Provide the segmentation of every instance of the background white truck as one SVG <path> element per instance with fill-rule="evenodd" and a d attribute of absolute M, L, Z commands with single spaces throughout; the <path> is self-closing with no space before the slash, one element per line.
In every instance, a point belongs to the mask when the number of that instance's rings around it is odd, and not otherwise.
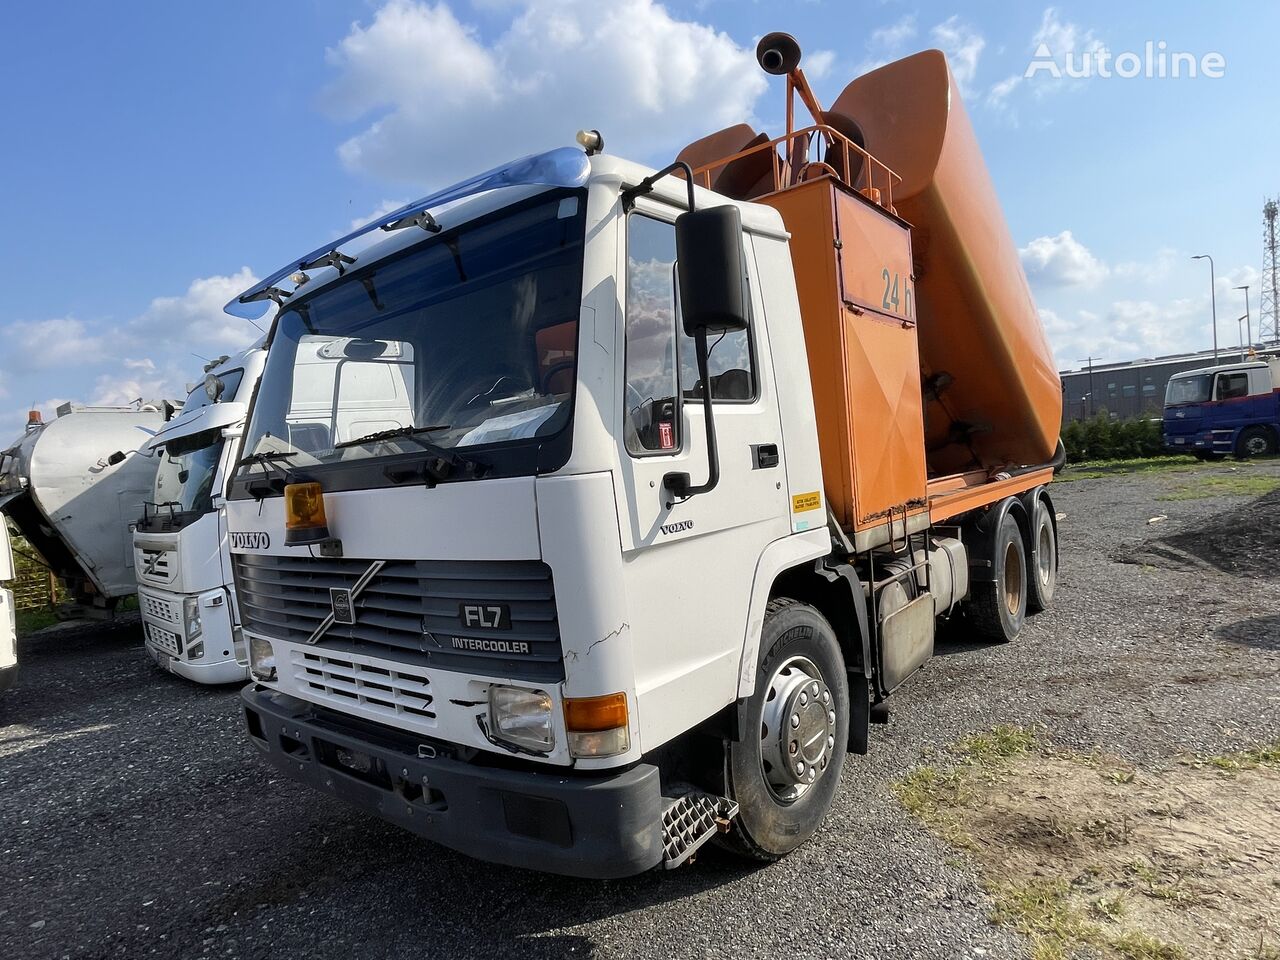
<path fill-rule="evenodd" d="M 256 347 L 205 366 L 203 381 L 194 388 L 181 410 L 148 444 L 148 451 L 156 460 L 154 488 L 136 524 L 133 541 L 139 603 L 147 652 L 162 669 L 198 682 L 213 684 L 239 682 L 247 678 L 247 657 L 243 649 L 228 555 L 225 504 L 226 485 L 234 469 L 249 402 L 265 361 L 265 350 Z"/>
<path fill-rule="evenodd" d="M 760 63 L 801 95 L 815 123 L 773 140 L 742 125 L 698 141 L 662 172 L 604 155 L 598 131 L 580 132 L 580 144 L 499 167 L 415 202 L 290 263 L 227 305 L 240 316 L 280 303 L 227 508 L 231 551 L 253 682 L 241 692 L 249 738 L 279 771 L 439 842 L 487 860 L 576 875 L 608 878 L 681 863 L 714 836 L 747 856 L 775 860 L 812 836 L 831 805 L 846 752 L 865 753 L 872 709 L 932 657 L 936 618 L 963 615 L 971 632 L 1002 642 L 1017 638 L 1025 616 L 1052 603 L 1057 569 L 1055 514 L 1046 487 L 1059 460 L 1060 383 L 1024 277 L 944 56 L 932 50 L 857 78 L 825 113 L 805 84 L 794 40 L 776 34 L 761 41 Z M 321 398 L 307 373 L 322 353 L 355 384 L 385 383 L 383 411 L 362 412 L 341 371 Z M 928 271 L 916 269 L 911 240 L 921 228 L 931 236 Z M 381 229 L 384 241 L 356 252 L 352 239 Z"/>

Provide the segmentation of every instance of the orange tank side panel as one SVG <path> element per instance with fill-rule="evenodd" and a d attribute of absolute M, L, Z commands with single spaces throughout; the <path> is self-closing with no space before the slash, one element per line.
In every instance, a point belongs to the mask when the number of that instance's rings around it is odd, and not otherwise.
<path fill-rule="evenodd" d="M 979 147 L 944 56 L 937 50 L 923 52 L 866 74 L 848 85 L 831 109 L 858 122 L 864 132 L 867 149 L 903 177 L 892 198 L 900 215 L 912 224 L 916 307 L 923 375 L 946 374 L 949 383 L 925 410 L 930 475 L 943 475 L 973 469 L 1048 462 L 1056 449 L 1061 415 L 1061 389 L 1055 363 Z"/>
<path fill-rule="evenodd" d="M 918 350 L 915 327 L 905 316 L 910 301 L 908 280 L 900 276 L 911 264 L 909 231 L 877 208 L 844 193 L 832 180 L 824 178 L 762 199 L 779 210 L 789 231 L 812 383 L 826 496 L 841 525 L 854 532 L 884 523 L 889 510 L 924 510 L 926 480 Z M 877 309 L 895 297 L 892 278 L 886 291 L 884 274 L 899 274 L 895 307 L 902 316 L 886 315 Z"/>
<path fill-rule="evenodd" d="M 876 313 L 844 309 L 846 377 L 850 393 L 856 516 L 853 526 L 855 533 L 874 526 L 884 526 L 888 515 L 925 510 L 926 476 L 918 359 L 914 327 Z"/>
<path fill-rule="evenodd" d="M 839 524 L 851 530 L 856 516 L 852 471 L 852 438 L 848 416 L 848 397 L 844 391 L 842 306 L 839 301 L 832 188 L 826 182 L 819 180 L 763 198 L 759 201 L 778 209 L 791 236 L 790 244 L 811 378 L 825 494 Z"/>
<path fill-rule="evenodd" d="M 838 255 L 842 285 L 845 364 L 844 375 L 853 440 L 853 470 L 856 510 L 854 531 L 883 524 L 890 511 L 914 512 L 925 508 L 926 473 L 919 357 L 915 324 L 912 320 L 911 241 L 909 228 L 887 216 L 880 208 L 833 187 L 839 242 Z"/>
<path fill-rule="evenodd" d="M 880 208 L 838 189 L 835 193 L 843 300 L 864 308 L 895 315 L 914 323 L 915 301 L 910 229 L 882 213 Z"/>

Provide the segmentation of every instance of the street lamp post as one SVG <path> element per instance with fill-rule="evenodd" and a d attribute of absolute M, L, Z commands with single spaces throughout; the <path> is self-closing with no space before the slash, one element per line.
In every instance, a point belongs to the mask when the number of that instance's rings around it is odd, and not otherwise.
<path fill-rule="evenodd" d="M 1250 311 L 1249 294 L 1250 285 L 1241 285 L 1233 289 L 1243 290 L 1245 294 L 1246 306 L 1245 322 L 1246 326 L 1247 342 L 1249 349 L 1252 349 L 1252 340 Z"/>
<path fill-rule="evenodd" d="M 1192 257 L 1193 260 L 1208 259 L 1211 271 L 1211 305 L 1212 309 L 1214 366 L 1218 364 L 1218 343 L 1216 319 L 1216 277 L 1214 265 L 1211 255 L 1196 255 Z"/>

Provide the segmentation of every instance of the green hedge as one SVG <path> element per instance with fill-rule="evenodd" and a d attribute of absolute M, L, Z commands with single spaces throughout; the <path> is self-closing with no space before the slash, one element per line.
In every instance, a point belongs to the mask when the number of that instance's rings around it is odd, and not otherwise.
<path fill-rule="evenodd" d="M 1062 439 L 1067 451 L 1067 462 L 1072 463 L 1089 461 L 1151 457 L 1164 455 L 1161 420 L 1147 419 L 1112 420 L 1104 410 L 1088 420 L 1071 422 L 1062 429 Z"/>

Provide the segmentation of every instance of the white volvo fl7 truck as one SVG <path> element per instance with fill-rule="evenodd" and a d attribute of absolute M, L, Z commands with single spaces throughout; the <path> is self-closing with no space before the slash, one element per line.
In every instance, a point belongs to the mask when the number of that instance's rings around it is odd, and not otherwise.
<path fill-rule="evenodd" d="M 247 659 L 243 647 L 227 548 L 226 487 L 234 468 L 251 396 L 265 362 L 266 350 L 256 347 L 206 366 L 204 380 L 195 386 L 178 415 L 161 429 L 146 447 L 157 463 L 153 492 L 134 528 L 133 549 L 146 651 L 163 670 L 207 685 L 241 682 L 247 678 Z"/>
<path fill-rule="evenodd" d="M 866 376 L 860 414 L 884 427 L 879 405 L 912 398 L 895 429 L 869 435 L 864 477 L 877 478 L 880 454 L 916 464 L 898 472 L 913 491 L 889 509 L 846 528 L 829 513 L 810 365 L 790 236 L 778 209 L 696 188 L 689 169 L 679 178 L 599 153 L 599 134 L 582 133 L 587 151 L 565 148 L 515 162 L 425 198 L 292 262 L 227 305 L 236 315 L 279 304 L 227 506 L 230 546 L 252 678 L 242 695 L 248 737 L 281 772 L 447 846 L 490 861 L 580 876 L 617 877 L 684 862 L 712 836 L 755 858 L 777 859 L 811 837 L 831 804 L 846 751 L 865 752 L 872 708 L 932 655 L 934 618 L 972 604 L 981 627 L 1015 637 L 1029 600 L 1048 605 L 1057 558 L 1045 485 L 1051 466 L 969 471 L 926 483 L 920 378 L 913 317 L 877 316 L 865 335 L 890 345 L 875 362 L 895 365 L 892 391 Z M 839 194 L 846 258 L 864 242 L 850 223 L 905 230 L 878 189 L 860 191 L 845 165 L 793 189 L 831 191 L 816 209 L 828 217 Z M 880 307 L 846 297 L 850 338 Z M 813 248 L 834 265 L 842 244 L 827 239 Z M 882 266 L 867 256 L 854 265 L 879 279 Z M 362 249 L 352 242 L 371 233 L 383 239 Z M 333 376 L 307 372 L 322 358 Z"/>

